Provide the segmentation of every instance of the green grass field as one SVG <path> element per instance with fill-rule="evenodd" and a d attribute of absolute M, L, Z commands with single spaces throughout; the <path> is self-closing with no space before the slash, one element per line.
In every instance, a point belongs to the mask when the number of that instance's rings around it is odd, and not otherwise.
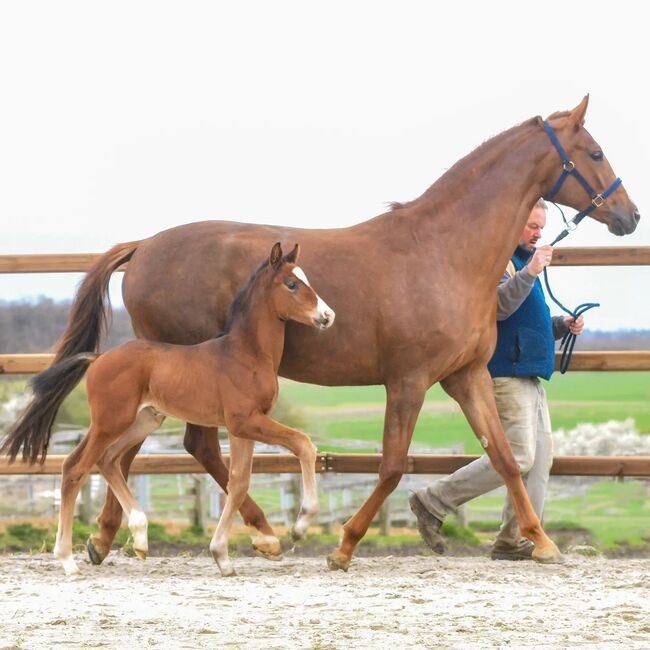
<path fill-rule="evenodd" d="M 599 423 L 633 417 L 640 433 L 650 433 L 650 372 L 580 372 L 554 376 L 551 382 L 544 382 L 550 404 L 553 428 L 572 428 L 583 422 Z M 360 444 L 354 449 L 358 451 L 376 451 L 381 445 L 383 426 L 382 408 L 385 403 L 385 390 L 383 386 L 356 387 L 322 387 L 282 380 L 281 385 L 281 399 L 304 413 L 308 430 L 316 436 L 320 448 L 325 451 L 340 451 L 351 447 L 336 441 L 358 440 Z M 442 449 L 462 442 L 467 453 L 480 453 L 480 447 L 462 413 L 449 412 L 429 413 L 425 411 L 420 417 L 414 433 L 413 444 Z M 452 405 L 452 401 L 437 384 L 427 394 L 425 405 Z"/>

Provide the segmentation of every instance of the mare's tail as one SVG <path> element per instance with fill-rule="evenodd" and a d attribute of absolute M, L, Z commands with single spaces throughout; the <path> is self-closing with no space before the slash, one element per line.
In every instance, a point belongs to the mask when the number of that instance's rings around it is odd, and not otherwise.
<path fill-rule="evenodd" d="M 116 245 L 101 256 L 91 267 L 79 287 L 72 305 L 66 329 L 55 346 L 55 355 L 54 364 L 81 352 L 96 352 L 108 325 L 110 309 L 108 294 L 108 286 L 111 275 L 119 266 L 129 260 L 141 242 L 135 241 Z"/>
<path fill-rule="evenodd" d="M 12 428 L 0 446 L 0 454 L 7 454 L 12 463 L 22 449 L 23 460 L 33 464 L 40 458 L 40 463 L 44 462 L 47 452 L 52 427 L 56 414 L 64 399 L 81 380 L 88 367 L 99 355 L 94 353 L 80 353 L 53 365 L 36 376 L 31 382 L 34 391 L 34 395 L 26 410 Z"/>

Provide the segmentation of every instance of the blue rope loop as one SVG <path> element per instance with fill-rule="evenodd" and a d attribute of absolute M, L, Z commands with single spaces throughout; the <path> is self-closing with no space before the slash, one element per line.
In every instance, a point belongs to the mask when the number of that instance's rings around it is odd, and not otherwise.
<path fill-rule="evenodd" d="M 551 291 L 546 266 L 543 270 L 544 280 L 547 292 L 552 301 L 566 313 L 576 319 L 589 310 L 600 306 L 600 303 L 583 303 L 577 306 L 574 310 L 570 310 L 557 299 Z M 570 366 L 577 336 L 569 331 L 567 331 L 561 340 L 560 345 L 560 350 L 562 353 L 559 370 L 561 374 L 565 374 Z M 563 231 L 565 237 L 569 231 Z M 557 237 L 556 241 L 562 237 Z"/>

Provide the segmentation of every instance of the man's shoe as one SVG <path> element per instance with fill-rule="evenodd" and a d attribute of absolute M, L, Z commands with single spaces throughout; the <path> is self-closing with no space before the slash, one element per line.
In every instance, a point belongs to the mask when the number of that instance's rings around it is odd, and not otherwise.
<path fill-rule="evenodd" d="M 529 540 L 523 538 L 515 545 L 505 543 L 497 540 L 493 546 L 490 555 L 492 560 L 506 560 L 510 561 L 527 560 L 532 560 L 532 553 L 535 545 Z"/>
<path fill-rule="evenodd" d="M 442 525 L 442 521 L 429 512 L 421 502 L 416 493 L 411 493 L 408 500 L 410 508 L 417 520 L 418 529 L 423 540 L 426 545 L 437 554 L 443 554 L 446 550 L 446 544 L 444 539 L 439 532 Z"/>

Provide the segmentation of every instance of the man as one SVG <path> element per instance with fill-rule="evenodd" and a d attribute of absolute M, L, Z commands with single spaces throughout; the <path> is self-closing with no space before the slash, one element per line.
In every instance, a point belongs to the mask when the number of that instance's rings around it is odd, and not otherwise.
<path fill-rule="evenodd" d="M 497 408 L 506 435 L 523 476 L 533 508 L 541 521 L 552 457 L 551 428 L 546 396 L 539 378 L 549 379 L 554 369 L 554 340 L 562 337 L 568 330 L 577 335 L 583 332 L 583 318 L 551 317 L 538 276 L 551 263 L 553 250 L 551 246 L 535 247 L 546 224 L 546 204 L 541 198 L 534 207 L 523 231 L 519 244 L 497 289 L 497 346 L 488 367 L 493 380 Z M 438 553 L 444 552 L 445 544 L 439 530 L 446 515 L 456 510 L 458 506 L 503 484 L 503 480 L 492 466 L 487 456 L 483 456 L 449 476 L 411 494 L 409 504 L 417 518 L 419 530 L 426 544 Z M 507 560 L 531 559 L 534 546 L 529 540 L 521 537 L 512 505 L 508 496 L 503 512 L 501 528 L 491 552 L 492 559 Z"/>

